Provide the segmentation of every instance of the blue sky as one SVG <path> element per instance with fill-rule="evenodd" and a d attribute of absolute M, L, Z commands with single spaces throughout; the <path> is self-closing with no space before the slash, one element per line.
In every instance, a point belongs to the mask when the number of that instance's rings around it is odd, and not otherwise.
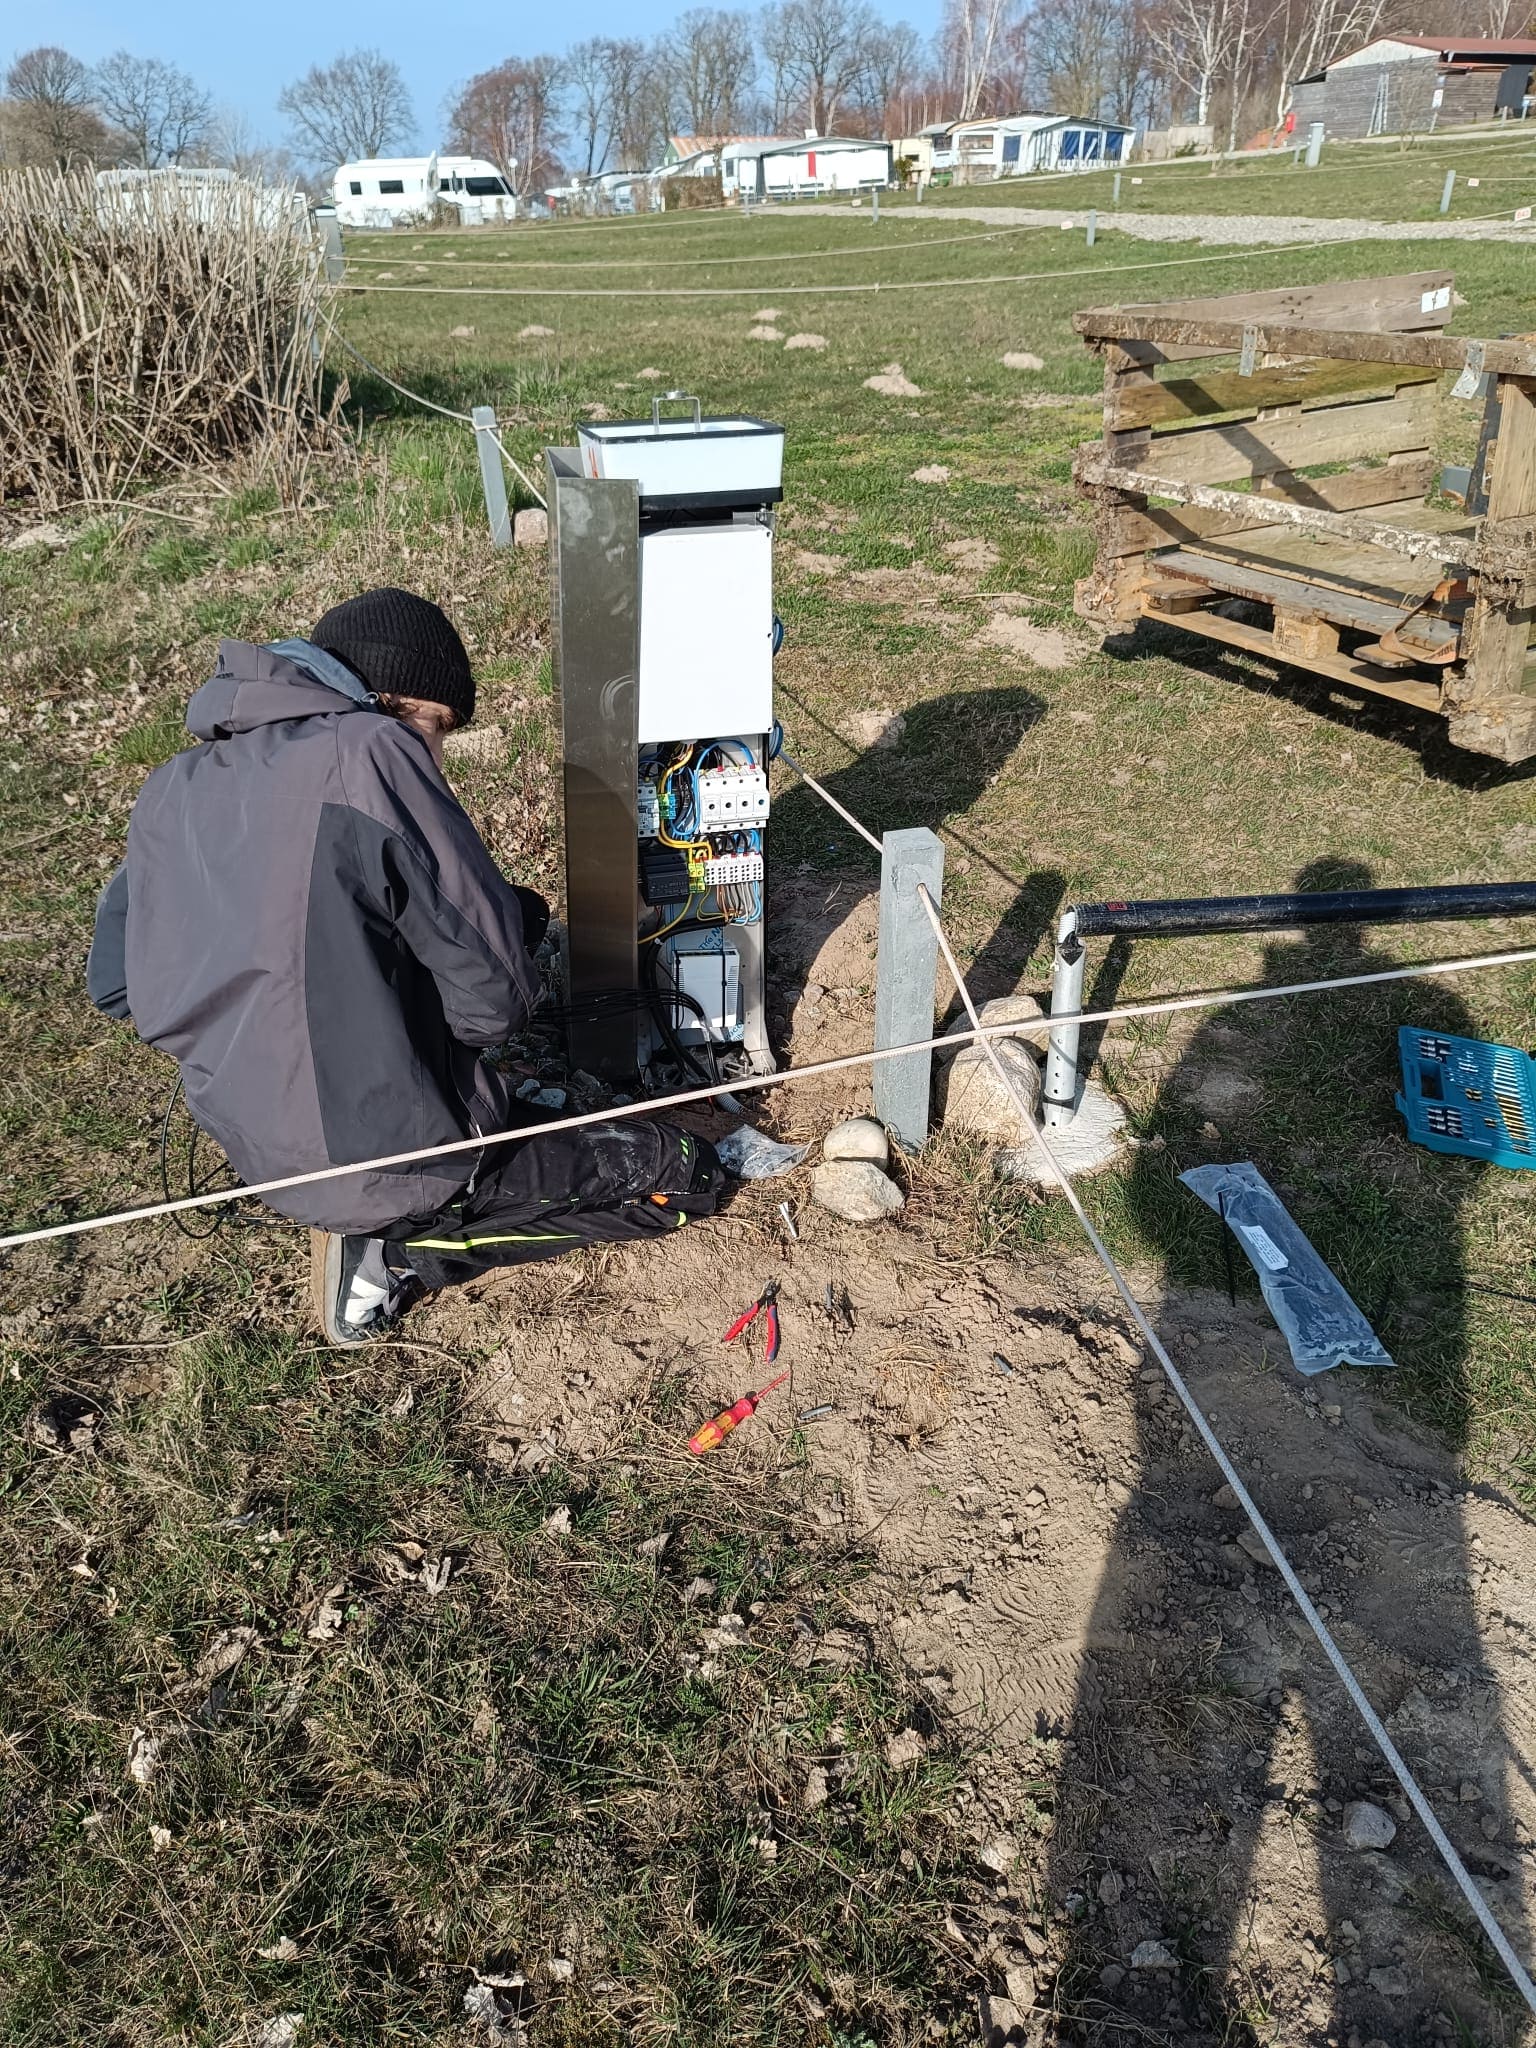
<path fill-rule="evenodd" d="M 422 148 L 437 143 L 442 101 L 452 86 L 507 56 L 563 47 L 592 34 L 648 35 L 662 29 L 690 0 L 578 0 L 557 10 L 514 9 L 466 0 L 445 8 L 383 0 L 365 10 L 331 10 L 308 0 L 265 0 L 257 7 L 220 0 L 137 0 L 126 6 L 103 0 L 51 0 L 45 14 L 35 13 L 33 39 L 57 43 L 90 63 L 121 47 L 176 63 L 212 89 L 219 103 L 246 116 L 263 141 L 283 139 L 275 99 L 287 80 L 353 46 L 375 46 L 399 63 L 409 82 Z M 926 30 L 937 7 L 915 0 L 892 9 Z M 14 50 L 0 49 L 6 61 L 30 39 L 15 32 Z"/>

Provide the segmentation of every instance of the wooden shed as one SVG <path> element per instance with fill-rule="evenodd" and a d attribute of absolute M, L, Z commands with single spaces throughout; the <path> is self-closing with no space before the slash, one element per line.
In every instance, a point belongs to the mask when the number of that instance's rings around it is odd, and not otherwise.
<path fill-rule="evenodd" d="M 1079 451 L 1077 488 L 1097 505 L 1098 562 L 1076 591 L 1079 614 L 1106 625 L 1150 617 L 1341 684 L 1445 715 L 1454 744 L 1516 763 L 1536 753 L 1536 337 L 1477 340 L 1447 336 L 1455 294 L 1449 271 L 1083 311 L 1074 325 L 1105 362 L 1104 439 Z M 1478 451 L 1469 469 L 1442 474 L 1436 451 L 1437 413 L 1444 391 L 1467 404 Z"/>

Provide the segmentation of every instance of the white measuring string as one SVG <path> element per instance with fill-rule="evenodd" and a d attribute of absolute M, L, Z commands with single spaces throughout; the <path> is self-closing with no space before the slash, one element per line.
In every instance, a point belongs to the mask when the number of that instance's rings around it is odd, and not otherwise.
<path fill-rule="evenodd" d="M 1048 1141 L 987 1036 L 980 1034 L 980 1019 L 926 886 L 918 884 L 917 891 L 972 1025 L 997 1076 L 1014 1101 L 1059 1190 L 1063 1194 L 1120 1297 L 1190 1417 L 1373 1738 L 1528 2007 L 1536 2014 L 1536 1987 L 1459 1856 L 1285 1554 L 1088 1215 Z"/>
<path fill-rule="evenodd" d="M 970 1041 L 1032 1033 L 1047 1034 L 1061 1023 L 1096 1024 L 1314 994 L 1329 991 L 1536 962 L 1536 948 L 1431 961 L 1371 973 L 1244 990 L 1207 992 L 1105 1009 L 975 1028 L 829 1058 L 774 1074 L 703 1086 L 618 1107 L 591 1111 L 511 1131 L 476 1136 L 247 1185 L 155 1203 L 69 1222 L 0 1235 L 0 1252 L 31 1243 L 77 1235 L 360 1174 L 486 1151 L 495 1146 L 686 1106 L 724 1096 L 756 1092 L 797 1080 L 934 1050 L 954 1050 Z"/>
<path fill-rule="evenodd" d="M 774 758 L 787 762 L 805 784 L 854 829 L 878 854 L 883 855 L 882 841 L 867 828 L 818 781 L 814 778 L 788 750 L 781 745 L 778 753 Z"/>
<path fill-rule="evenodd" d="M 1293 255 L 1372 242 L 1409 243 L 1450 239 L 1447 233 L 1434 231 L 1431 223 L 1414 223 L 1396 233 L 1396 224 L 1382 224 L 1383 232 L 1324 237 L 1312 241 L 1229 247 L 1210 254 L 1073 267 L 1029 273 L 1006 273 L 972 277 L 882 280 L 810 285 L 662 287 L 594 287 L 366 284 L 342 282 L 335 290 L 370 295 L 499 296 L 560 299 L 691 299 L 754 296 L 828 296 L 883 292 L 898 294 L 931 289 L 951 289 L 1093 277 L 1109 282 L 1118 275 L 1167 268 L 1186 268 L 1209 263 L 1231 263 L 1280 254 Z M 1461 217 L 1452 225 L 1459 230 L 1501 221 L 1514 230 L 1522 227 L 1503 209 L 1494 214 Z"/>
<path fill-rule="evenodd" d="M 540 506 L 547 507 L 547 500 L 525 471 L 510 454 L 497 431 L 492 428 L 491 438 L 505 462 Z"/>

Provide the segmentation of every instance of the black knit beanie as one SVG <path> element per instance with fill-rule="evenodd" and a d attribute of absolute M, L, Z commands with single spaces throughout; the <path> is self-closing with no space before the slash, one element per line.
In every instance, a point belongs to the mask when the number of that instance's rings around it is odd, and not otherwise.
<path fill-rule="evenodd" d="M 374 693 L 413 697 L 444 705 L 455 713 L 458 725 L 468 725 L 474 714 L 476 689 L 466 650 L 455 627 L 439 607 L 417 595 L 393 587 L 373 590 L 333 607 L 320 618 L 309 635 L 311 643 L 342 659 Z"/>

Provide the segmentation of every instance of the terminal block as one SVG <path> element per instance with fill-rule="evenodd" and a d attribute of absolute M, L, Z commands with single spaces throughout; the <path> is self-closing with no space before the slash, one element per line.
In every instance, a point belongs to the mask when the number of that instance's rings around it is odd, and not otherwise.
<path fill-rule="evenodd" d="M 660 825 L 659 797 L 656 784 L 652 782 L 640 782 L 637 792 L 637 829 L 639 838 L 653 838 L 658 834 Z"/>
<path fill-rule="evenodd" d="M 760 852 L 712 857 L 705 861 L 704 873 L 706 884 L 711 887 L 761 882 L 764 874 L 764 857 Z"/>

